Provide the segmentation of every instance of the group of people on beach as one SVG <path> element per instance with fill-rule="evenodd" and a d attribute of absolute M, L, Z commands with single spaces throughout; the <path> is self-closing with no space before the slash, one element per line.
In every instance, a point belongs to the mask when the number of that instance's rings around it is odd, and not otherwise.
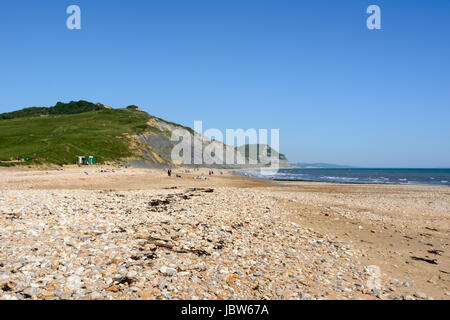
<path fill-rule="evenodd" d="M 172 169 L 168 167 L 167 172 L 168 177 L 171 177 L 172 175 Z M 193 178 L 196 179 L 206 179 L 206 177 L 202 176 L 197 176 Z M 214 171 L 213 170 L 209 170 L 208 174 L 210 175 L 208 176 L 214 175 Z M 185 171 L 186 173 L 190 173 L 190 170 L 186 169 Z M 181 177 L 181 176 L 177 174 L 176 177 L 182 178 Z M 199 171 L 198 167 L 197 169 L 194 169 L 194 171 Z M 223 175 L 223 172 L 220 172 L 221 175 Z"/>

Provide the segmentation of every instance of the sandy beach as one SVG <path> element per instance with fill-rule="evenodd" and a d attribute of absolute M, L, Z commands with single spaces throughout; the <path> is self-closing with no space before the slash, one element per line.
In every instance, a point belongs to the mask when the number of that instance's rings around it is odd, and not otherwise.
<path fill-rule="evenodd" d="M 164 170 L 112 168 L 90 167 L 66 167 L 63 171 L 9 168 L 0 169 L 0 299 L 387 299 L 450 299 L 449 219 L 450 211 L 450 189 L 446 187 L 386 185 L 363 185 L 328 183 L 263 181 L 235 175 L 226 170 L 214 170 L 214 175 L 208 175 L 208 169 L 187 172 L 176 168 L 170 178 Z"/>

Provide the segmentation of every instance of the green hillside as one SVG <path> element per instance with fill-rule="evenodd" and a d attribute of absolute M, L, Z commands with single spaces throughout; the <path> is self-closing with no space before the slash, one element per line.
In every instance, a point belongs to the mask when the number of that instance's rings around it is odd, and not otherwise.
<path fill-rule="evenodd" d="M 64 164 L 74 163 L 77 155 L 95 155 L 99 163 L 116 159 L 134 156 L 130 139 L 131 135 L 144 132 L 154 132 L 159 130 L 146 124 L 151 116 L 144 112 L 138 111 L 133 108 L 119 109 L 106 109 L 102 106 L 91 104 L 87 104 L 81 103 L 63 104 L 57 105 L 53 108 L 25 109 L 12 113 L 0 115 L 0 161 L 9 161 L 10 157 L 28 159 L 25 163 L 45 163 Z M 4 162 L 0 164 L 6 166 L 13 165 L 13 163 Z M 29 117 L 30 112 L 36 116 Z"/>
<path fill-rule="evenodd" d="M 190 128 L 152 116 L 140 110 L 138 106 L 133 105 L 119 109 L 114 109 L 99 103 L 93 103 L 85 101 L 72 102 L 66 103 L 58 102 L 54 107 L 38 107 L 28 108 L 8 113 L 0 114 L 0 166 L 6 166 L 40 164 L 53 164 L 62 165 L 75 163 L 78 156 L 95 156 L 99 164 L 118 160 L 135 166 L 148 167 L 163 167 L 172 164 L 171 153 L 177 142 L 170 140 L 175 129 L 185 129 L 193 137 L 194 131 Z M 237 147 L 248 157 L 249 146 Z M 279 154 L 279 159 L 288 163 L 285 155 Z M 268 147 L 268 157 L 273 150 Z M 15 161 L 17 157 L 26 161 Z"/>

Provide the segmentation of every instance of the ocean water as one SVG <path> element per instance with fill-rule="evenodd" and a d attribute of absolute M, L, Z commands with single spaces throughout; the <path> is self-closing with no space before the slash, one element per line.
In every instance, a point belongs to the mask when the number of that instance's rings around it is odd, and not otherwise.
<path fill-rule="evenodd" d="M 372 184 L 429 185 L 450 186 L 450 169 L 363 169 L 359 168 L 351 169 L 344 168 L 334 169 L 301 169 L 294 168 L 290 169 L 279 169 L 278 171 L 262 170 L 250 170 L 240 171 L 239 174 L 258 178 L 285 181 L 311 181 L 330 182 L 349 183 Z"/>

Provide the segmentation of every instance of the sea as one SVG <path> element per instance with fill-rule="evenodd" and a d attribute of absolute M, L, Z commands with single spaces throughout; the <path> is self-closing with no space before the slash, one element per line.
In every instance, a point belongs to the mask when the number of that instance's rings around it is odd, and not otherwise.
<path fill-rule="evenodd" d="M 260 170 L 245 170 L 238 172 L 239 174 L 256 178 L 284 181 L 309 181 L 362 184 L 385 184 L 408 185 L 421 185 L 450 186 L 450 169 L 397 169 L 375 168 L 340 168 L 336 169 L 328 168 L 291 168 L 287 169 L 279 169 L 278 171 L 266 169 Z"/>

